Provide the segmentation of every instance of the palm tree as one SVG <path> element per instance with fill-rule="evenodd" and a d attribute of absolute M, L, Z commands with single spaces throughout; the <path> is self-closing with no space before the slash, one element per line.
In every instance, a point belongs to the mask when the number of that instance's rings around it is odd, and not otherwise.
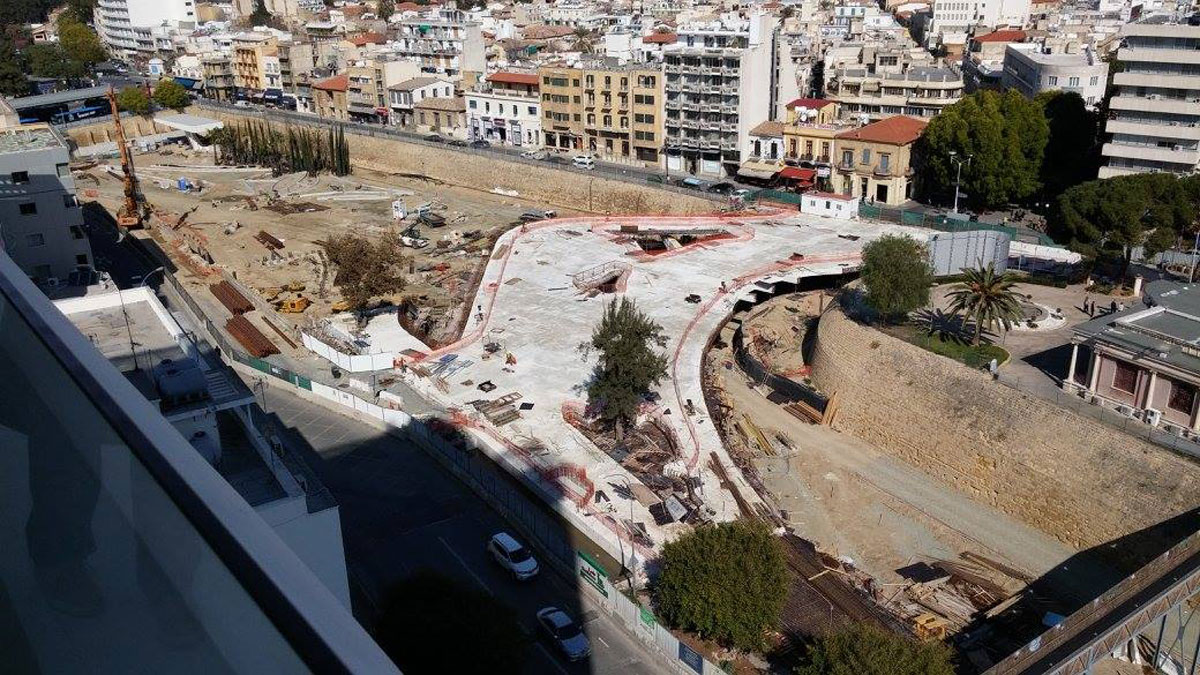
<path fill-rule="evenodd" d="M 577 27 L 573 33 L 573 44 L 574 48 L 582 53 L 590 53 L 594 50 L 593 41 L 593 33 L 590 29 L 583 27 Z"/>
<path fill-rule="evenodd" d="M 985 268 L 981 263 L 979 267 L 962 269 L 965 279 L 954 286 L 947 296 L 951 301 L 948 310 L 965 318 L 970 317 L 976 322 L 972 345 L 979 345 L 982 332 L 985 327 L 989 330 L 1000 324 L 1007 332 L 1013 323 L 1020 320 L 1022 316 L 1017 294 L 1013 289 L 1015 282 L 1005 274 L 997 274 L 994 263 L 988 263 Z"/>

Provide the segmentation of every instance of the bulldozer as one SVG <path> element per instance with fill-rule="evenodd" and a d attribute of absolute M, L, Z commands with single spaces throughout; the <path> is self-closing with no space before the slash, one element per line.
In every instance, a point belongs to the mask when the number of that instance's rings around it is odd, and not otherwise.
<path fill-rule="evenodd" d="M 346 300 L 341 300 L 336 302 L 331 306 L 331 310 L 336 313 L 337 312 L 344 312 L 348 311 L 351 307 L 350 302 Z"/>
<path fill-rule="evenodd" d="M 309 306 L 311 302 L 308 298 L 302 295 L 296 295 L 295 297 L 285 298 L 276 303 L 277 310 L 282 313 L 303 313 Z"/>

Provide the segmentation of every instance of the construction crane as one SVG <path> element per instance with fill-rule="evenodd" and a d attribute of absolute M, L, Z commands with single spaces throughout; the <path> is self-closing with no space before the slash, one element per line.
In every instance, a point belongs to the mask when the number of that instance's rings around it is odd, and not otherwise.
<path fill-rule="evenodd" d="M 132 156 L 128 148 L 119 112 L 115 90 L 110 86 L 106 96 L 109 101 L 116 134 L 116 141 L 122 168 L 124 188 L 124 201 L 117 215 L 117 222 L 119 226 L 128 229 L 140 229 L 144 223 L 144 214 L 148 211 L 148 207 L 140 190 L 133 165 Z"/>

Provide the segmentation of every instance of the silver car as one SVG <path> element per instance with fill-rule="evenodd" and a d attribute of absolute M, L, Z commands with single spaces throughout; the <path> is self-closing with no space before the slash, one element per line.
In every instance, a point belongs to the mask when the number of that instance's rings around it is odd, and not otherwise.
<path fill-rule="evenodd" d="M 540 626 L 553 641 L 568 660 L 573 661 L 578 661 L 589 656 L 591 652 L 590 641 L 577 624 L 564 611 L 552 606 L 539 610 L 536 615 Z"/>
<path fill-rule="evenodd" d="M 487 545 L 487 549 L 497 564 L 504 568 L 518 580 L 527 580 L 537 575 L 539 571 L 539 566 L 537 561 L 528 550 L 513 537 L 505 532 L 499 532 L 492 536 Z"/>

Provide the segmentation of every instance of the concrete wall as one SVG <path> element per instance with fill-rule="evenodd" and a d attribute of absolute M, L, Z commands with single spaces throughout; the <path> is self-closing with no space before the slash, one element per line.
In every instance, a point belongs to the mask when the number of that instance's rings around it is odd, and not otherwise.
<path fill-rule="evenodd" d="M 575 210 L 609 214 L 661 214 L 670 213 L 689 214 L 712 213 L 718 204 L 706 199 L 641 185 L 524 162 L 509 161 L 483 153 L 466 154 L 451 149 L 406 142 L 391 138 L 360 136 L 347 129 L 352 165 L 382 172 L 422 174 L 447 183 L 488 191 L 497 188 L 517 191 L 521 198 Z M 241 116 L 205 108 L 194 113 L 230 122 L 238 120 Z"/>
<path fill-rule="evenodd" d="M 103 117 L 94 123 L 65 129 L 65 135 L 79 147 L 83 147 L 99 143 L 115 141 L 115 133 L 111 117 Z M 124 116 L 121 121 L 127 138 L 131 138 L 168 132 L 172 129 L 156 123 L 153 119 L 138 116 Z"/>
<path fill-rule="evenodd" d="M 1200 468 L 1195 463 L 1102 424 L 992 381 L 988 376 L 857 323 L 833 307 L 820 318 L 811 376 L 822 392 L 839 394 L 840 408 L 834 427 L 869 441 L 884 452 L 904 460 L 970 496 L 1078 548 L 1098 545 L 1165 520 L 1200 505 Z"/>

